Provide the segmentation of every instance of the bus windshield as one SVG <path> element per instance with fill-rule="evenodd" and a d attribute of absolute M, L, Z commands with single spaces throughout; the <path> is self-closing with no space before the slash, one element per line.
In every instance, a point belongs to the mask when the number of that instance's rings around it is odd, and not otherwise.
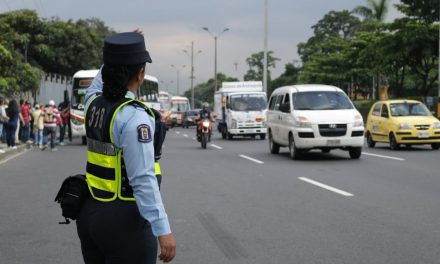
<path fill-rule="evenodd" d="M 230 100 L 230 102 L 231 110 L 238 111 L 260 111 L 266 109 L 267 105 L 267 103 L 266 96 L 262 94 L 243 94 L 239 95 L 231 95 Z"/>
<path fill-rule="evenodd" d="M 78 78 L 73 80 L 72 94 L 71 107 L 74 109 L 79 110 L 83 110 L 84 108 L 85 97 L 87 90 L 94 78 Z"/>
<path fill-rule="evenodd" d="M 189 110 L 190 109 L 189 104 L 187 101 L 173 101 L 172 104 L 172 109 L 170 109 L 174 112 L 184 112 Z"/>

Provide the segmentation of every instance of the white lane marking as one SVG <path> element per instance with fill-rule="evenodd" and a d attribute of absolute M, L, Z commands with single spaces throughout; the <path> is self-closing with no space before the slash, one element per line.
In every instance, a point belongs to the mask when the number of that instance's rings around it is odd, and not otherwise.
<path fill-rule="evenodd" d="M 214 144 L 211 144 L 211 146 L 215 148 L 220 150 L 223 149 L 223 148 Z"/>
<path fill-rule="evenodd" d="M 310 179 L 303 177 L 301 177 L 297 178 L 303 181 L 307 182 L 314 185 L 328 190 L 339 194 L 344 196 L 351 197 L 349 196 L 354 196 L 353 194 L 349 193 L 333 187 L 326 185 Z"/>
<path fill-rule="evenodd" d="M 196 138 L 194 137 L 191 139 L 196 140 Z"/>
<path fill-rule="evenodd" d="M 180 134 L 180 131 L 176 131 L 176 134 Z"/>
<path fill-rule="evenodd" d="M 264 164 L 264 162 L 253 158 L 242 154 L 239 155 L 239 156 L 245 159 L 247 159 L 256 163 L 260 164 Z"/>
<path fill-rule="evenodd" d="M 404 160 L 406 159 L 397 157 L 389 156 L 388 156 L 376 154 L 364 152 L 362 152 L 362 154 L 370 156 L 378 157 L 382 158 L 395 160 L 400 161 L 406 161 Z"/>
<path fill-rule="evenodd" d="M 187 134 L 183 134 L 184 137 L 188 137 L 188 135 Z"/>
<path fill-rule="evenodd" d="M 19 156 L 20 156 L 25 153 L 29 151 L 29 149 L 25 149 L 27 150 L 21 151 L 6 158 L 0 161 L 0 165 L 1 165 L 7 162 L 8 161 L 13 159 Z"/>

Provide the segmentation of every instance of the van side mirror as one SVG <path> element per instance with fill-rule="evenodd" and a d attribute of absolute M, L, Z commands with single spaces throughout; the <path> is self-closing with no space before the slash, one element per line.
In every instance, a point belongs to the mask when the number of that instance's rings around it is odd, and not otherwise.
<path fill-rule="evenodd" d="M 281 105 L 280 104 L 279 110 L 282 112 L 286 113 L 290 113 L 290 105 L 289 103 L 285 103 Z"/>

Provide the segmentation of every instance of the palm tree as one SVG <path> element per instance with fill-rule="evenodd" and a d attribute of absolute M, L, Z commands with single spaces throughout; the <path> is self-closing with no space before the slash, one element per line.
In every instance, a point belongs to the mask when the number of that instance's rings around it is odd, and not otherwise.
<path fill-rule="evenodd" d="M 357 6 L 357 7 L 353 9 L 353 13 L 356 13 L 365 17 L 365 20 L 370 21 L 375 21 L 380 22 L 384 21 L 386 15 L 388 11 L 388 4 L 389 0 L 366 0 L 367 2 L 367 6 Z"/>

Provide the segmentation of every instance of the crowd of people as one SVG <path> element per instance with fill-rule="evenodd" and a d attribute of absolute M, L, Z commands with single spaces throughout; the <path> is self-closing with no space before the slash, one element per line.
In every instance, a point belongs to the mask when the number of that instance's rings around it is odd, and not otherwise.
<path fill-rule="evenodd" d="M 42 104 L 34 103 L 33 107 L 30 101 L 23 99 L 18 102 L 14 99 L 7 99 L 0 97 L 0 141 L 5 144 L 10 149 L 17 149 L 17 145 L 24 144 L 30 144 L 44 151 L 49 145 L 52 151 L 57 151 L 57 144 L 62 146 L 66 144 L 65 139 L 66 130 L 67 130 L 70 142 L 72 140 L 71 130 L 67 128 L 70 126 L 70 120 L 69 101 L 62 101 L 57 107 L 54 101 L 50 100 L 47 104 Z M 0 154 L 6 151 L 0 148 Z"/>

